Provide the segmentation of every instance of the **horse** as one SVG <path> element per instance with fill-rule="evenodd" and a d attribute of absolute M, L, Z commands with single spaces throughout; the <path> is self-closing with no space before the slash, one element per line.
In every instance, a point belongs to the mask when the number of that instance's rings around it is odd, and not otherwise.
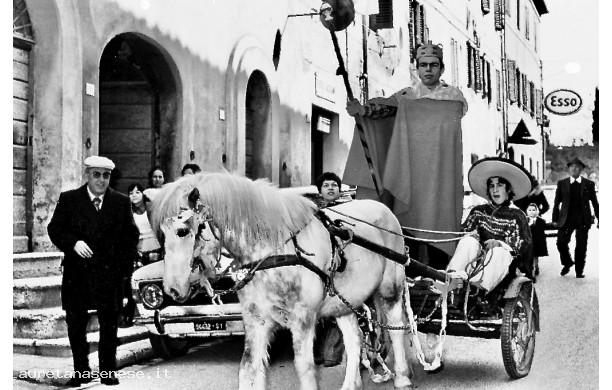
<path fill-rule="evenodd" d="M 238 292 L 245 329 L 245 344 L 239 372 L 239 389 L 266 389 L 267 350 L 274 332 L 281 327 L 290 329 L 292 335 L 295 367 L 301 389 L 317 389 L 313 351 L 316 321 L 320 317 L 335 317 L 343 336 L 347 358 L 345 377 L 341 390 L 361 389 L 360 370 L 361 333 L 355 313 L 341 300 L 340 295 L 353 307 L 359 307 L 372 295 L 377 312 L 389 326 L 403 326 L 404 305 L 410 301 L 406 297 L 404 266 L 349 242 L 344 249 L 347 264 L 342 272 L 333 272 L 338 263 L 338 256 L 329 233 L 322 220 L 317 217 L 317 207 L 313 202 L 293 192 L 280 189 L 265 180 L 253 180 L 225 172 L 190 175 L 164 186 L 153 201 L 151 219 L 153 227 L 164 240 L 165 258 L 163 281 L 164 292 L 180 303 L 186 301 L 194 291 L 194 280 L 198 279 L 206 290 L 212 293 L 209 282 L 219 276 L 216 268 L 223 252 L 232 258 L 234 267 L 251 271 Z M 331 217 L 338 218 L 334 210 L 366 222 L 351 227 L 354 233 L 395 251 L 405 253 L 401 226 L 390 210 L 381 203 L 370 200 L 355 200 L 322 210 Z M 412 389 L 412 367 L 406 359 L 403 330 L 389 330 L 394 357 L 394 385 L 396 389 Z M 307 260 L 299 264 L 256 270 L 263 260 L 276 256 L 280 258 L 294 256 Z M 325 274 L 329 276 L 338 295 L 326 294 Z"/>

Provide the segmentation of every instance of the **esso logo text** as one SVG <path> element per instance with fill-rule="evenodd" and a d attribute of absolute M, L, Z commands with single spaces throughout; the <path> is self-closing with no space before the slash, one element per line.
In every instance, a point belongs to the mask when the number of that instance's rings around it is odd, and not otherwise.
<path fill-rule="evenodd" d="M 582 107 L 582 99 L 576 92 L 566 89 L 558 89 L 548 94 L 545 99 L 545 106 L 550 112 L 559 115 L 570 115 L 576 113 Z"/>

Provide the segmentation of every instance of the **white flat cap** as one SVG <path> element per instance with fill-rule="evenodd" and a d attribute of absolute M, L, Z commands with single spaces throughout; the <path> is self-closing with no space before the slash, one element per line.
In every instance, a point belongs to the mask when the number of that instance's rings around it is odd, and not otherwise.
<path fill-rule="evenodd" d="M 115 164 L 109 159 L 105 157 L 99 156 L 90 156 L 84 160 L 84 165 L 85 163 L 86 168 L 100 168 L 112 170 L 115 168 Z"/>

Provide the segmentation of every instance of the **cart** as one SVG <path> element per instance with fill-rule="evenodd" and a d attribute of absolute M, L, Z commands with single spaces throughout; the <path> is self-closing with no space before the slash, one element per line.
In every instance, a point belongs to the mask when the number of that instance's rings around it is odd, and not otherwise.
<path fill-rule="evenodd" d="M 453 275 L 427 266 L 407 256 L 376 244 L 362 237 L 354 235 L 350 237 L 352 243 L 373 251 L 401 264 L 407 264 L 406 271 L 410 299 L 409 314 L 412 331 L 440 335 L 441 340 L 437 358 L 441 358 L 443 340 L 446 335 L 492 339 L 500 339 L 502 356 L 505 369 L 510 378 L 517 379 L 527 376 L 530 370 L 535 350 L 536 332 L 540 331 L 538 299 L 533 281 L 523 275 L 510 274 L 494 289 L 488 292 L 467 281 L 457 278 Z M 368 347 L 381 355 L 385 354 L 388 349 L 381 324 L 376 324 L 366 336 L 369 340 Z M 331 232 L 343 239 L 347 238 L 342 231 L 335 231 L 332 226 Z M 422 352 L 418 358 L 426 366 Z M 337 226 L 343 222 L 337 220 L 332 223 Z M 420 353 L 420 345 L 416 348 Z"/>

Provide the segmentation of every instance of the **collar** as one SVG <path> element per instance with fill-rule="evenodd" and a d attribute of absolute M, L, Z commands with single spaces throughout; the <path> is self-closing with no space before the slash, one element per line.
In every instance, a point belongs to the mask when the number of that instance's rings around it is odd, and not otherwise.
<path fill-rule="evenodd" d="M 92 193 L 87 185 L 86 186 L 87 192 L 89 196 L 91 202 L 96 197 L 100 198 L 101 202 L 101 205 L 104 200 L 104 198 L 105 194 L 104 194 L 97 196 Z"/>
<path fill-rule="evenodd" d="M 574 178 L 570 176 L 570 184 L 574 184 L 572 183 L 577 182 L 580 184 L 581 184 L 582 176 L 580 176 L 576 179 L 574 179 Z"/>

